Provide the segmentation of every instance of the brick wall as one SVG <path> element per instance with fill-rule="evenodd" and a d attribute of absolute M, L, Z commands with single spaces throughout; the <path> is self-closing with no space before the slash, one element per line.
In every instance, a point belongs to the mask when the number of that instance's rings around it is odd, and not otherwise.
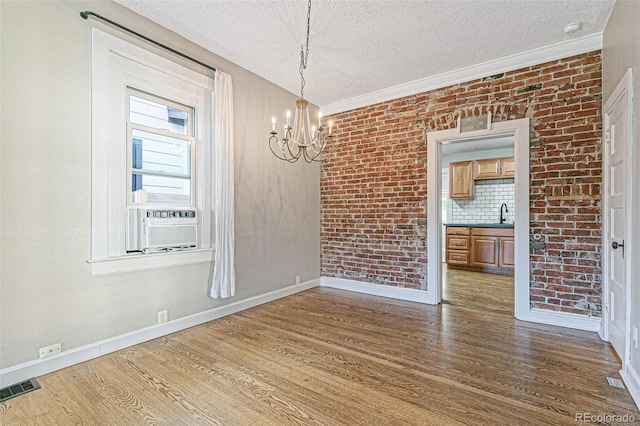
<path fill-rule="evenodd" d="M 490 108 L 494 122 L 529 117 L 531 125 L 530 204 L 531 233 L 540 233 L 545 237 L 546 249 L 531 250 L 530 288 L 532 305 L 539 308 L 600 317 L 601 305 L 600 237 L 601 233 L 600 193 L 601 179 L 601 54 L 596 51 L 488 77 L 349 111 L 331 116 L 336 130 L 335 157 L 323 164 L 321 183 L 322 222 L 321 241 L 323 275 L 407 288 L 426 288 L 426 205 L 427 199 L 426 132 L 455 128 L 457 117 L 485 115 Z"/>

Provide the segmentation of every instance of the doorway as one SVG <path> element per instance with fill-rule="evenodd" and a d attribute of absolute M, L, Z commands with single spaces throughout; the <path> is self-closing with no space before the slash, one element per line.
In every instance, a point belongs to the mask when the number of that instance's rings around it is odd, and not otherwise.
<path fill-rule="evenodd" d="M 442 194 L 442 174 L 443 146 L 459 143 L 466 143 L 494 138 L 513 137 L 513 156 L 515 201 L 514 205 L 515 213 L 511 219 L 513 227 L 513 243 L 501 246 L 513 251 L 514 286 L 513 303 L 513 311 L 516 318 L 526 318 L 530 317 L 529 294 L 529 118 L 491 123 L 489 129 L 461 132 L 459 128 L 427 133 L 427 151 L 428 194 Z M 430 301 L 435 304 L 442 302 L 444 272 L 448 272 L 443 266 L 443 260 L 446 255 L 443 251 L 443 236 L 446 232 L 443 225 L 442 201 L 440 197 L 428 197 L 427 202 L 428 231 L 427 248 L 428 252 L 427 289 Z M 488 244 L 496 244 L 500 236 L 496 237 L 489 235 L 474 235 Z M 485 262 L 490 266 L 496 259 L 486 258 L 477 263 Z M 453 188 L 449 188 L 449 194 L 455 192 Z M 469 244 L 474 236 L 470 235 Z M 473 178 L 469 178 L 471 186 Z"/>
<path fill-rule="evenodd" d="M 467 141 L 443 142 L 441 146 L 441 172 L 442 204 L 441 225 L 443 232 L 441 273 L 442 302 L 445 303 L 514 315 L 514 233 L 515 229 L 514 139 L 513 135 L 497 137 L 480 138 Z"/>

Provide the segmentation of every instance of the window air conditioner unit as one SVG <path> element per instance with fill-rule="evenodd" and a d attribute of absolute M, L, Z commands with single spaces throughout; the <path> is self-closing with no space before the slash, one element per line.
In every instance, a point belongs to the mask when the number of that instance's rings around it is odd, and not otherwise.
<path fill-rule="evenodd" d="M 165 209 L 132 208 L 128 210 L 126 244 L 126 252 L 142 251 L 144 253 L 197 247 L 197 218 L 195 209 Z"/>

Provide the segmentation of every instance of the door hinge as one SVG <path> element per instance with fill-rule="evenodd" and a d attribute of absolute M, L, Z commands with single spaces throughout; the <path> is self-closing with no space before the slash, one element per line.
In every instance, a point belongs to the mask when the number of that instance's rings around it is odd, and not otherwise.
<path fill-rule="evenodd" d="M 607 128 L 605 132 L 605 142 L 607 145 L 610 141 L 610 128 Z"/>

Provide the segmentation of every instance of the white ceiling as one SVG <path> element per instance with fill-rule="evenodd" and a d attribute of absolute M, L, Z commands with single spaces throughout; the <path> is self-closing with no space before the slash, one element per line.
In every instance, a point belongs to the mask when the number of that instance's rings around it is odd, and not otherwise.
<path fill-rule="evenodd" d="M 310 55 L 305 77 L 305 97 L 312 103 L 323 106 L 481 63 L 603 32 L 615 0 L 313 0 L 311 10 Z M 114 0 L 119 3 L 225 58 L 296 94 L 300 93 L 299 61 L 301 44 L 305 43 L 307 2 L 303 0 L 169 0 Z M 565 34 L 564 26 L 575 21 L 584 23 L 582 29 L 572 34 Z"/>

